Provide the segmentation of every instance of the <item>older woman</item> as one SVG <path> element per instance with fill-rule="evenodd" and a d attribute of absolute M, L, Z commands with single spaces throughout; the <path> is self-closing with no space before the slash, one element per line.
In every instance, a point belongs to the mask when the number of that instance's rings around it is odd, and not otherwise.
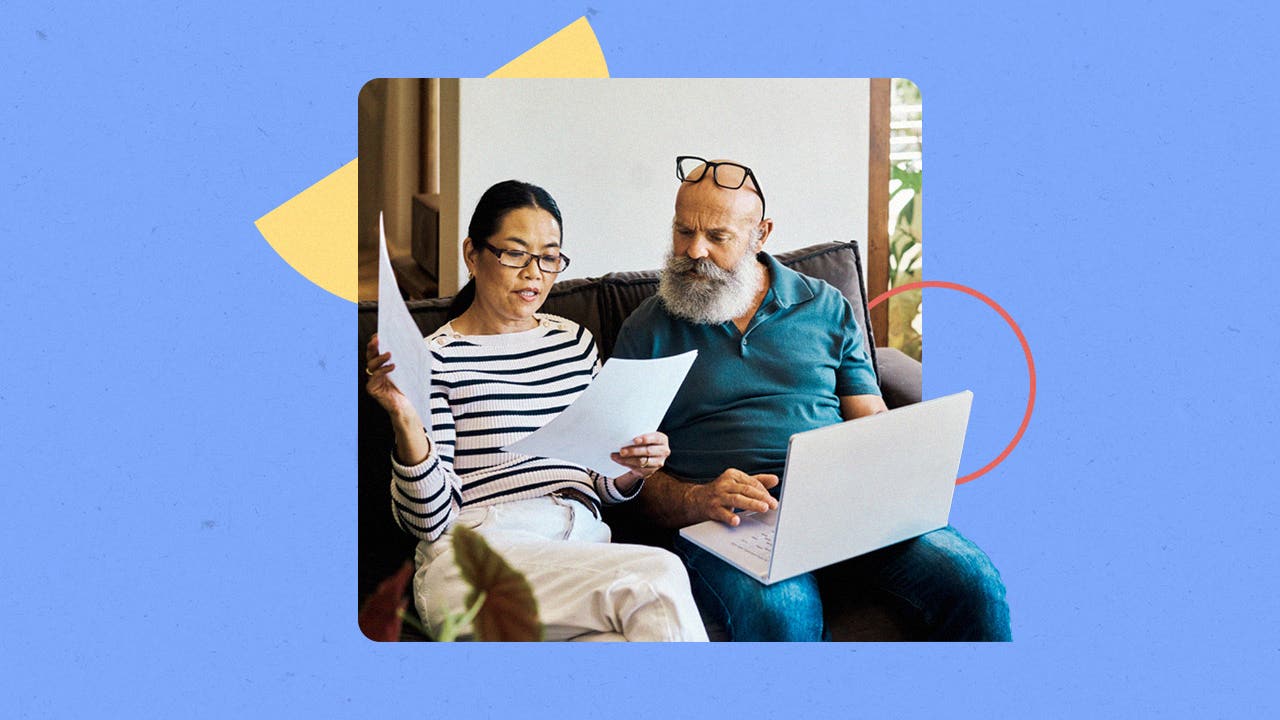
<path fill-rule="evenodd" d="M 613 456 L 631 471 L 615 478 L 559 460 L 506 453 L 501 448 L 546 424 L 574 401 L 589 384 L 600 366 L 592 334 L 570 320 L 538 312 L 557 275 L 569 265 L 562 249 L 562 222 L 557 204 L 543 188 L 508 180 L 486 190 L 475 209 L 462 250 L 472 278 L 450 306 L 449 322 L 426 338 L 432 352 L 431 418 L 426 423 L 389 379 L 391 353 L 378 354 L 376 335 L 367 347 L 368 392 L 389 412 L 395 432 L 392 492 L 397 523 L 421 539 L 416 552 L 415 599 L 421 617 L 438 629 L 447 614 L 461 611 L 468 589 L 453 558 L 450 530 L 460 524 L 475 529 L 514 567 L 526 576 L 534 592 L 547 639 L 565 639 L 591 632 L 617 632 L 629 640 L 706 640 L 706 635 L 691 596 L 686 570 L 675 556 L 658 548 L 610 543 L 610 530 L 600 517 L 600 503 L 618 503 L 637 496 L 644 478 L 660 468 L 670 451 L 666 436 L 657 432 L 641 435 Z"/>

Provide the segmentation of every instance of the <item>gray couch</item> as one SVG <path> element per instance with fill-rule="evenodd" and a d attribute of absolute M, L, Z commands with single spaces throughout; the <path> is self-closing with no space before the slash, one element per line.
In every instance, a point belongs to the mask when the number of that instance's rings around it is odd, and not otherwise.
<path fill-rule="evenodd" d="M 391 515 L 389 451 L 394 440 L 387 415 L 364 391 L 364 348 L 376 328 L 377 303 L 368 302 L 358 305 L 358 327 L 359 509 L 359 596 L 360 602 L 410 557 L 417 540 L 398 529 Z M 591 330 L 604 359 L 610 357 L 621 323 L 638 304 L 656 292 L 658 271 L 612 273 L 599 278 L 567 280 L 554 285 L 541 311 L 572 319 Z M 834 640 L 885 640 L 908 639 L 916 633 L 915 619 L 898 615 L 889 604 L 856 588 L 823 588 L 828 625 Z M 871 335 L 860 263 L 855 243 L 827 243 L 777 255 L 778 261 L 804 274 L 824 280 L 839 289 L 859 311 L 855 314 L 866 335 Z M 891 408 L 921 400 L 921 364 L 891 348 L 874 348 L 872 352 L 884 398 Z M 663 545 L 669 536 L 651 527 L 639 515 L 634 503 L 608 507 L 606 515 L 617 542 L 640 542 Z M 448 299 L 409 302 L 410 311 L 423 333 L 429 333 L 444 323 Z"/>

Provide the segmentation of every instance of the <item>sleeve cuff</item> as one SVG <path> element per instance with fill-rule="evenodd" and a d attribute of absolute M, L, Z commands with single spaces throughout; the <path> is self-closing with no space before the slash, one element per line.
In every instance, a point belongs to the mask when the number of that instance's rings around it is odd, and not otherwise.
<path fill-rule="evenodd" d="M 836 389 L 836 395 L 841 397 L 845 396 L 860 395 L 870 395 L 881 396 L 882 392 L 879 386 L 873 382 L 870 383 L 858 381 L 844 383 L 838 383 Z"/>
<path fill-rule="evenodd" d="M 852 395 L 873 395 L 878 397 L 883 395 L 879 386 L 864 386 L 864 384 L 855 384 L 855 386 L 841 386 L 836 388 L 836 396 L 841 397 Z"/>
<path fill-rule="evenodd" d="M 642 478 L 636 482 L 631 491 L 626 494 L 622 493 L 615 483 L 613 478 L 601 476 L 603 483 L 604 494 L 606 503 L 615 504 L 631 500 L 638 496 L 644 485 L 644 479 Z"/>
<path fill-rule="evenodd" d="M 391 453 L 392 469 L 396 476 L 402 479 L 410 481 L 420 480 L 430 473 L 438 462 L 438 459 L 432 444 L 425 459 L 420 463 L 413 465 L 406 465 L 401 462 L 394 446 Z"/>

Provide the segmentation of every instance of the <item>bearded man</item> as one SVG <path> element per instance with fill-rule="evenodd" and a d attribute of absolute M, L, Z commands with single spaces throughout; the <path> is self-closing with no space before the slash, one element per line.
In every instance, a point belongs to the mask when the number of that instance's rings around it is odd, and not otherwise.
<path fill-rule="evenodd" d="M 643 302 L 622 325 L 613 356 L 648 359 L 698 350 L 700 354 L 659 429 L 670 438 L 671 453 L 663 470 L 649 477 L 641 494 L 641 506 L 652 521 L 669 530 L 712 519 L 737 526 L 736 510 L 766 511 L 777 506 L 776 494 L 790 435 L 886 410 L 864 338 L 848 301 L 831 285 L 787 269 L 762 249 L 774 228 L 753 170 L 737 162 L 680 156 L 676 173 L 681 182 L 676 198 L 672 243 L 657 295 Z M 1010 630 L 1004 587 L 988 556 L 950 526 L 818 571 L 766 586 L 672 532 L 671 542 L 689 569 L 695 597 L 706 623 L 736 641 L 815 640 L 826 638 L 818 574 L 827 592 L 847 592 L 855 588 L 880 592 L 922 627 L 928 640 L 1009 640 Z"/>

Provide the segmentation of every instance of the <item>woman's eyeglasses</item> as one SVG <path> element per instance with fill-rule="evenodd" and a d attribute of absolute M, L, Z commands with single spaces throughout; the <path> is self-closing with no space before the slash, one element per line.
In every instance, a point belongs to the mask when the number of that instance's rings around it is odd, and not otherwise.
<path fill-rule="evenodd" d="M 473 238 L 472 243 L 492 252 L 503 266 L 514 268 L 526 268 L 535 257 L 539 268 L 544 272 L 554 274 L 562 272 L 569 266 L 570 258 L 564 254 L 548 255 L 539 255 L 523 251 L 495 248 L 482 241 L 476 242 Z"/>

